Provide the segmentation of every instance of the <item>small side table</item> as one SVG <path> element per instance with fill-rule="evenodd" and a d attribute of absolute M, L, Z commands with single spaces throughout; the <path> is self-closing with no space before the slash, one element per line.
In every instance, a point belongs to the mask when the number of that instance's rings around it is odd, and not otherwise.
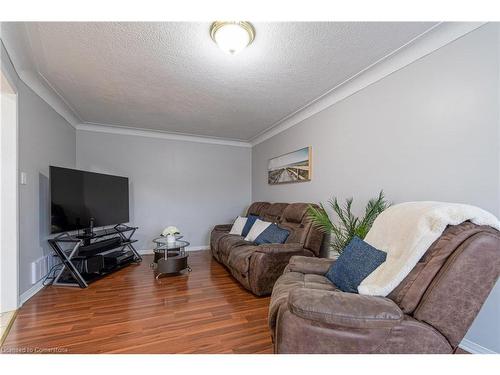
<path fill-rule="evenodd" d="M 189 242 L 178 239 L 174 242 L 168 242 L 166 237 L 159 237 L 153 240 L 155 244 L 154 253 L 154 260 L 151 266 L 155 271 L 157 280 L 161 275 L 168 274 L 175 274 L 187 269 L 190 273 L 191 268 L 188 264 L 188 254 L 184 249 L 191 244 Z"/>

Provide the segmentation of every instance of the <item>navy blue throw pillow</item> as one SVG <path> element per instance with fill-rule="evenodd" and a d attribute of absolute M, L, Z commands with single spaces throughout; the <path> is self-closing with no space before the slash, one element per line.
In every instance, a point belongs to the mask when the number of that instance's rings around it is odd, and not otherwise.
<path fill-rule="evenodd" d="M 258 235 L 254 242 L 258 245 L 263 244 L 283 244 L 288 237 L 290 233 L 288 230 L 281 228 L 277 225 L 273 223 L 266 228 L 260 235 Z"/>
<path fill-rule="evenodd" d="M 344 292 L 357 293 L 357 288 L 363 280 L 385 261 L 387 256 L 386 252 L 377 249 L 355 236 L 344 249 L 342 253 L 329 269 L 325 275 L 334 285 Z"/>
<path fill-rule="evenodd" d="M 241 236 L 246 237 L 250 230 L 253 225 L 258 218 L 259 220 L 259 216 L 253 215 L 248 215 L 247 220 L 244 226 L 242 231 Z"/>

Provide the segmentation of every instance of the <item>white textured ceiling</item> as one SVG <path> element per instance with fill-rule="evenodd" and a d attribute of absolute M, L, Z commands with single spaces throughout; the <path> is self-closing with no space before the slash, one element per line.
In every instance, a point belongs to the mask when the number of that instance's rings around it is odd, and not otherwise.
<path fill-rule="evenodd" d="M 250 140 L 286 117 L 432 27 L 435 23 L 255 23 L 256 37 L 254 43 L 236 56 L 225 55 L 209 38 L 209 23 L 142 23 L 26 23 L 32 62 L 38 72 L 75 112 L 82 122 L 124 126 L 230 139 Z"/>

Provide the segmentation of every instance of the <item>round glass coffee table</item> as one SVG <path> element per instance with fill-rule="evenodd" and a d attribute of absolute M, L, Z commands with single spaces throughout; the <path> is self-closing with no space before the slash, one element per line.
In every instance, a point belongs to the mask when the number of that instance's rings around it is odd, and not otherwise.
<path fill-rule="evenodd" d="M 191 244 L 189 242 L 178 239 L 174 242 L 168 242 L 166 237 L 159 237 L 152 240 L 155 244 L 154 253 L 154 260 L 151 266 L 155 271 L 157 280 L 161 275 L 168 274 L 175 274 L 187 269 L 190 273 L 191 269 L 188 263 L 188 254 L 184 249 Z"/>

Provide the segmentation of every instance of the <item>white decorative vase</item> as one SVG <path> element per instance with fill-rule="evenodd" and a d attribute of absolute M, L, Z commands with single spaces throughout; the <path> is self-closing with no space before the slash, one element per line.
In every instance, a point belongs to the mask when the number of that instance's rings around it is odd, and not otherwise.
<path fill-rule="evenodd" d="M 175 235 L 168 234 L 166 237 L 167 237 L 167 243 L 174 243 L 176 242 L 176 238 Z"/>

